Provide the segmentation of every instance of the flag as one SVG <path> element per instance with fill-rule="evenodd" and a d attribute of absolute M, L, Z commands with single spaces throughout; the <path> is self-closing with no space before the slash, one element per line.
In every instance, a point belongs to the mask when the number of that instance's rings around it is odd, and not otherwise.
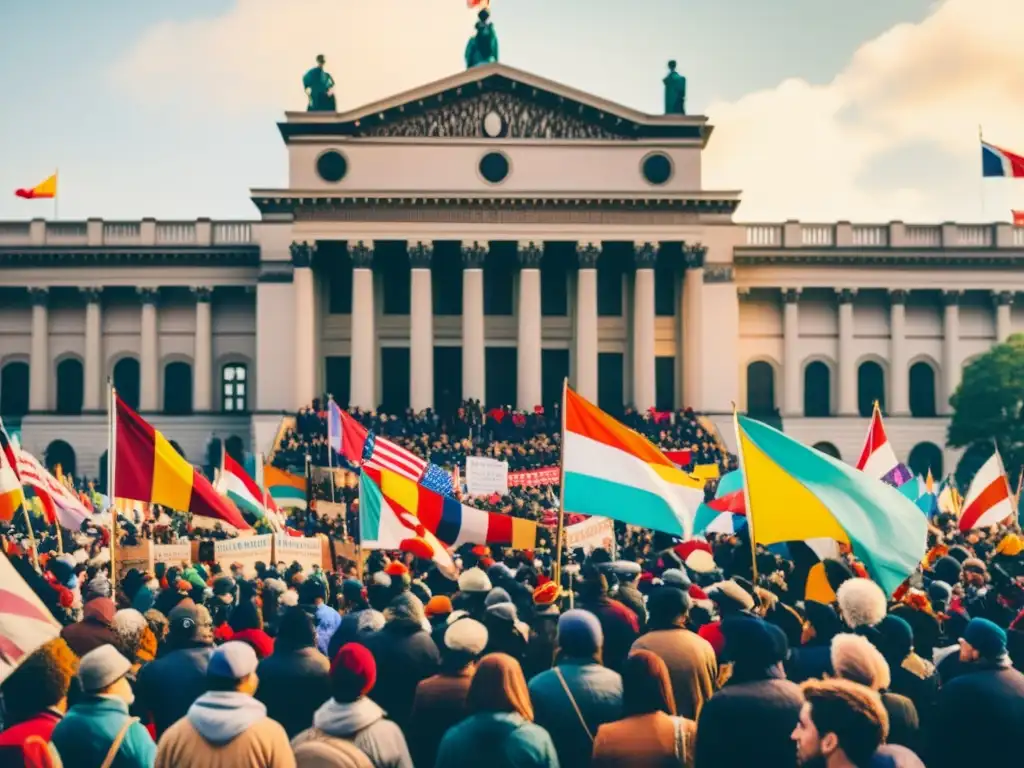
<path fill-rule="evenodd" d="M 678 467 L 682 469 L 690 465 L 692 461 L 692 456 L 690 450 L 664 450 L 664 455 L 668 458 Z"/>
<path fill-rule="evenodd" d="M 4 680 L 24 658 L 41 645 L 59 636 L 61 625 L 54 618 L 37 595 L 22 577 L 4 554 L 0 554 L 0 683 Z"/>
<path fill-rule="evenodd" d="M 418 481 L 425 487 L 431 490 L 446 496 L 455 496 L 455 488 L 452 475 L 448 472 L 437 465 L 429 462 L 422 478 Z"/>
<path fill-rule="evenodd" d="M 26 199 L 51 199 L 56 197 L 57 193 L 57 173 L 54 173 L 44 181 L 31 188 L 20 188 L 14 191 L 16 196 Z"/>
<path fill-rule="evenodd" d="M 17 466 L 23 484 L 32 488 L 40 498 L 49 521 L 58 520 L 63 527 L 71 531 L 79 531 L 83 523 L 93 515 L 79 497 L 64 485 L 40 463 L 38 459 L 23 449 L 18 449 L 17 454 Z"/>
<path fill-rule="evenodd" d="M 1024 210 L 1012 210 L 1012 221 L 1014 226 L 1024 227 Z"/>
<path fill-rule="evenodd" d="M 981 141 L 983 177 L 1003 177 L 1024 178 L 1024 156 L 1006 150 L 984 141 Z"/>
<path fill-rule="evenodd" d="M 427 461 L 387 439 L 366 430 L 351 417 L 341 411 L 342 432 L 341 439 L 342 454 L 352 462 L 358 464 L 361 459 L 362 466 L 388 470 L 397 473 L 412 481 L 426 485 L 430 489 L 448 496 L 453 496 L 455 491 L 450 474 L 437 465 Z M 357 461 L 351 458 L 362 440 L 362 452 Z M 348 441 L 352 442 L 353 448 L 345 447 Z"/>
<path fill-rule="evenodd" d="M 261 519 L 267 517 L 267 506 L 264 502 L 262 491 L 237 461 L 224 450 L 222 461 L 222 467 L 215 485 L 217 491 L 231 500 L 234 504 L 243 514 L 248 513 L 252 518 Z"/>
<path fill-rule="evenodd" d="M 793 572 L 786 581 L 791 594 L 800 600 L 810 600 L 826 604 L 833 604 L 837 598 L 827 578 L 825 558 L 837 560 L 840 556 L 838 543 L 832 539 L 812 539 L 810 540 L 789 542 L 787 546 L 787 557 L 794 565 Z"/>
<path fill-rule="evenodd" d="M 703 501 L 703 482 L 690 477 L 645 438 L 621 424 L 567 387 L 565 394 L 564 431 L 562 453 L 564 484 L 561 492 L 565 511 L 616 519 L 630 524 L 688 538 L 692 535 L 695 513 Z"/>
<path fill-rule="evenodd" d="M 982 466 L 972 479 L 962 505 L 959 526 L 962 532 L 995 525 L 1014 514 L 1012 496 L 1009 484 L 997 450 Z"/>
<path fill-rule="evenodd" d="M 736 415 L 735 420 L 738 446 L 745 478 L 749 524 L 757 543 L 768 544 L 826 538 L 849 544 L 855 556 L 863 562 L 872 578 L 890 595 L 915 570 L 926 550 L 927 521 L 914 504 L 892 487 L 831 457 L 804 445 L 768 426 L 747 417 Z"/>
<path fill-rule="evenodd" d="M 384 497 L 381 489 L 368 473 L 361 473 L 359 491 L 360 546 L 365 549 L 381 549 L 409 551 L 424 559 L 432 559 L 449 579 L 455 580 L 458 574 L 451 556 L 445 545 L 414 516 L 396 511 Z"/>
<path fill-rule="evenodd" d="M 876 401 L 862 452 L 856 466 L 860 470 L 895 487 L 901 486 L 912 478 L 910 470 L 898 460 L 885 432 L 880 411 Z"/>
<path fill-rule="evenodd" d="M 307 509 L 307 481 L 305 477 L 292 474 L 271 465 L 264 465 L 264 486 L 274 503 L 280 508 L 290 508 Z"/>
<path fill-rule="evenodd" d="M 489 0 L 467 0 L 467 8 L 472 10 L 475 9 L 484 9 L 489 8 Z"/>
<path fill-rule="evenodd" d="M 939 512 L 949 514 L 959 518 L 963 500 L 951 477 L 947 477 L 940 485 L 939 491 L 937 495 L 936 505 Z"/>
<path fill-rule="evenodd" d="M 181 456 L 160 431 L 156 430 L 115 395 L 115 429 L 116 437 L 114 455 L 115 464 L 114 497 L 159 504 L 174 510 L 188 511 L 195 515 L 219 519 L 239 529 L 249 529 L 248 525 L 235 507 L 217 493 L 210 482 Z"/>
<path fill-rule="evenodd" d="M 19 475 L 16 451 L 5 430 L 2 421 L 0 421 L 0 521 L 11 521 L 18 508 L 24 503 L 24 493 L 22 489 L 22 482 Z"/>
<path fill-rule="evenodd" d="M 746 524 L 746 519 L 744 515 L 735 514 L 727 511 L 721 512 L 712 507 L 710 501 L 699 505 L 694 517 L 693 530 L 694 535 L 704 535 L 712 533 L 731 535 L 739 532 Z"/>
<path fill-rule="evenodd" d="M 717 486 L 714 499 L 706 503 L 711 509 L 721 513 L 730 513 L 740 515 L 746 515 L 746 502 L 743 487 L 742 472 L 735 470 L 721 477 Z"/>
<path fill-rule="evenodd" d="M 463 505 L 457 500 L 433 491 L 393 471 L 364 466 L 362 474 L 367 475 L 380 489 L 385 499 L 398 514 L 407 513 L 416 519 L 445 545 L 456 548 L 465 543 L 507 545 L 517 549 L 532 549 L 536 547 L 537 522 Z"/>
<path fill-rule="evenodd" d="M 339 408 L 335 402 L 330 400 L 328 414 L 328 427 L 329 441 L 332 449 L 341 455 L 351 464 L 356 467 L 360 466 L 363 462 L 365 446 L 368 435 L 368 430 L 353 417 Z"/>

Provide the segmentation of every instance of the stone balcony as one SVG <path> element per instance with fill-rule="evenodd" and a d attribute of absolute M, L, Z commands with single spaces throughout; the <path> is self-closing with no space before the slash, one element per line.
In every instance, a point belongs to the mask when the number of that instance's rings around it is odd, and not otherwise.
<path fill-rule="evenodd" d="M 787 221 L 783 223 L 759 223 L 745 224 L 746 235 L 744 243 L 740 248 L 763 250 L 800 250 L 855 249 L 859 251 L 903 249 L 974 251 L 981 250 L 1024 249 L 1024 227 L 1016 227 L 1008 223 L 974 224 L 961 224 L 950 222 L 934 225 L 907 224 L 895 221 L 884 224 L 857 224 L 842 222 L 824 224 Z"/>
<path fill-rule="evenodd" d="M 84 221 L 50 221 L 42 219 L 27 221 L 0 221 L 0 248 L 39 247 L 51 246 L 68 247 L 153 247 L 176 248 L 253 245 L 252 223 L 247 221 L 212 221 L 208 219 L 197 219 L 193 221 L 159 221 L 147 218 L 140 221 L 106 221 L 95 217 Z"/>

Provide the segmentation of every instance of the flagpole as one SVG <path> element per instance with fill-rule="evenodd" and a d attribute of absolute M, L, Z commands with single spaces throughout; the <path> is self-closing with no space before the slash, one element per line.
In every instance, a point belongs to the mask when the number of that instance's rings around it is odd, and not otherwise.
<path fill-rule="evenodd" d="M 554 580 L 559 591 L 561 591 L 561 564 L 564 534 L 564 522 L 566 491 L 565 486 L 565 449 L 566 427 L 566 408 L 568 379 L 564 377 L 561 405 L 561 427 L 560 450 L 559 481 L 560 494 L 559 509 L 556 530 L 556 537 L 555 560 L 553 568 Z"/>
<path fill-rule="evenodd" d="M 753 509 L 746 469 L 746 465 L 743 455 L 737 407 L 734 401 L 733 406 L 733 419 L 737 448 L 737 452 L 743 484 L 743 489 L 746 509 L 747 527 L 750 543 L 752 562 L 752 583 L 757 587 L 758 579 L 758 572 L 756 558 L 756 541 L 754 528 Z"/>
<path fill-rule="evenodd" d="M 116 452 L 116 390 L 111 379 L 108 379 L 108 453 L 107 482 L 108 498 L 111 515 L 111 536 L 109 548 L 110 556 L 111 582 L 116 593 L 117 576 L 116 559 L 118 540 L 118 529 L 117 510 L 115 502 Z"/>
<path fill-rule="evenodd" d="M 58 220 L 59 180 L 59 167 L 55 169 L 55 187 L 53 199 L 54 203 L 54 220 Z"/>
<path fill-rule="evenodd" d="M 985 179 L 984 170 L 983 168 L 980 175 L 979 190 L 979 197 L 981 208 L 981 221 L 983 224 L 986 220 Z M 983 128 L 980 123 L 978 126 L 978 132 L 979 144 L 984 143 L 983 134 Z"/>

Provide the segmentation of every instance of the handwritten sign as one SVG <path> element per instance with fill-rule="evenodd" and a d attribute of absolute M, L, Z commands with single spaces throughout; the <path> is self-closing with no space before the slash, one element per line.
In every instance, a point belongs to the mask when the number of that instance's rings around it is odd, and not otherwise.
<path fill-rule="evenodd" d="M 215 542 L 214 555 L 215 561 L 227 569 L 234 563 L 239 563 L 243 568 L 243 572 L 247 575 L 255 573 L 255 563 L 261 561 L 269 564 L 272 560 L 272 534 L 260 535 Z"/>
<path fill-rule="evenodd" d="M 466 464 L 466 482 L 467 490 L 470 495 L 487 495 L 493 493 L 505 495 L 508 491 L 508 466 L 507 462 L 485 457 L 467 457 Z"/>
<path fill-rule="evenodd" d="M 183 564 L 190 564 L 192 560 L 192 549 L 190 541 L 182 543 L 162 545 L 154 545 L 153 550 L 153 558 L 155 563 L 164 563 L 170 566 L 179 566 Z"/>
<path fill-rule="evenodd" d="M 274 538 L 274 562 L 283 562 L 289 565 L 293 562 L 297 562 L 307 571 L 312 569 L 313 565 L 323 565 L 323 547 L 320 537 L 293 537 L 286 534 L 276 534 Z"/>
<path fill-rule="evenodd" d="M 571 549 L 581 548 L 588 552 L 596 548 L 604 548 L 613 554 L 615 541 L 614 521 L 608 518 L 592 517 L 585 521 L 565 527 L 566 548 Z"/>
<path fill-rule="evenodd" d="M 154 566 L 153 546 L 151 540 L 142 540 L 136 545 L 118 547 L 115 554 L 118 577 L 120 578 L 132 569 L 147 573 L 152 573 Z"/>

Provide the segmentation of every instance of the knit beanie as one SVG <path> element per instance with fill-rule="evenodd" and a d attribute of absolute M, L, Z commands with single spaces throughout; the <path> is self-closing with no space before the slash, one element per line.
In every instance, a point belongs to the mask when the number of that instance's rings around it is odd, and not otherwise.
<path fill-rule="evenodd" d="M 441 616 L 451 614 L 453 607 L 450 598 L 444 595 L 435 595 L 426 604 L 424 608 L 424 613 L 428 619 L 437 616 Z"/>
<path fill-rule="evenodd" d="M 934 609 L 939 612 L 944 612 L 947 608 L 951 600 L 953 591 L 951 585 L 943 581 L 937 580 L 931 583 L 928 587 L 927 592 L 928 597 L 931 602 Z"/>
<path fill-rule="evenodd" d="M 900 662 L 912 652 L 914 639 L 911 625 L 900 616 L 889 614 L 877 626 L 880 637 L 878 645 L 884 656 L 894 662 Z"/>
<path fill-rule="evenodd" d="M 484 602 L 485 606 L 488 607 L 503 603 L 512 603 L 511 597 L 505 588 L 498 587 L 494 587 L 487 595 Z"/>
<path fill-rule="evenodd" d="M 490 592 L 492 586 L 489 578 L 485 572 L 479 568 L 474 567 L 466 570 L 459 576 L 458 583 L 459 591 L 466 593 L 475 593 Z"/>
<path fill-rule="evenodd" d="M 1006 653 L 1007 645 L 1007 632 L 990 620 L 982 618 L 973 618 L 967 625 L 962 639 L 975 649 L 985 659 L 994 660 Z"/>
<path fill-rule="evenodd" d="M 961 562 L 949 555 L 945 555 L 937 560 L 932 568 L 932 573 L 935 580 L 944 582 L 951 585 L 959 583 L 961 576 L 962 567 Z"/>
<path fill-rule="evenodd" d="M 363 645 L 356 643 L 346 643 L 337 653 L 331 665 L 330 672 L 333 698 L 340 703 L 352 702 L 365 695 L 372 689 L 376 681 L 377 672 L 375 659 L 370 651 Z"/>
<path fill-rule="evenodd" d="M 560 649 L 570 656 L 581 657 L 593 656 L 603 646 L 603 632 L 599 621 L 596 616 L 588 611 L 577 609 L 566 612 L 559 617 L 557 632 L 557 644 Z"/>
<path fill-rule="evenodd" d="M 788 657 L 788 642 L 784 632 L 779 628 L 758 618 L 733 618 L 722 621 L 721 628 L 725 638 L 724 658 L 748 669 L 764 669 L 784 660 Z"/>

